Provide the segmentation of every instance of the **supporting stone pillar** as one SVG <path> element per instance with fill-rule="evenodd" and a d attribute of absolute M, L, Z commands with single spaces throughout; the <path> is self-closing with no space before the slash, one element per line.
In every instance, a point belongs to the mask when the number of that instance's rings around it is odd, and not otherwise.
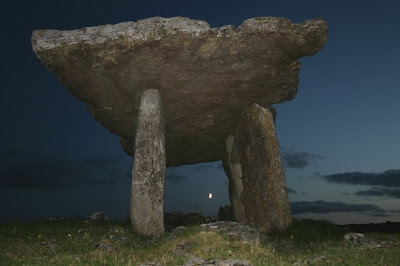
<path fill-rule="evenodd" d="M 164 234 L 164 219 L 163 215 L 166 162 L 165 145 L 165 137 L 164 118 L 160 93 L 158 90 L 146 90 L 141 97 L 135 142 L 134 155 L 134 162 L 132 174 L 132 181 L 130 207 L 130 217 L 133 230 L 139 234 L 153 236 L 159 236 Z"/>
<path fill-rule="evenodd" d="M 256 104 L 254 104 L 243 112 L 238 122 L 235 134 L 227 136 L 226 143 L 226 154 L 222 164 L 229 179 L 229 194 L 234 214 L 237 221 L 249 225 L 262 231 L 269 231 L 274 228 L 285 228 L 291 223 L 291 214 L 289 201 L 283 168 L 279 151 L 279 146 L 275 130 L 273 117 L 270 111 L 261 107 Z"/>

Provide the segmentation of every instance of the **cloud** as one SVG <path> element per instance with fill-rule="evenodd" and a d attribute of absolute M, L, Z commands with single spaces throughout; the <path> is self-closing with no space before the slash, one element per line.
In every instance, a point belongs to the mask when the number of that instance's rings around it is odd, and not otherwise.
<path fill-rule="evenodd" d="M 0 187 L 38 190 L 59 188 L 74 187 L 85 185 L 93 185 L 114 184 L 125 179 L 125 175 L 127 174 L 125 162 L 122 157 L 98 158 L 90 158 L 75 160 L 66 159 L 61 157 L 25 152 L 23 150 L 11 149 L 3 151 L 0 155 L 1 160 L 0 165 Z"/>
<path fill-rule="evenodd" d="M 288 194 L 298 194 L 296 193 L 298 192 L 293 189 L 289 187 L 287 187 L 287 190 Z"/>
<path fill-rule="evenodd" d="M 369 204 L 351 204 L 340 202 L 335 202 L 317 201 L 309 202 L 301 201 L 299 202 L 292 202 L 291 205 L 292 214 L 316 213 L 344 212 L 366 212 L 383 213 L 386 211 L 375 205 Z"/>
<path fill-rule="evenodd" d="M 174 184 L 182 183 L 182 182 L 186 181 L 187 177 L 179 174 L 167 174 L 166 177 L 166 181 L 168 181 Z"/>
<path fill-rule="evenodd" d="M 375 217 L 390 217 L 391 215 L 383 213 L 369 213 L 367 214 Z"/>
<path fill-rule="evenodd" d="M 312 176 L 313 177 L 320 177 L 320 175 L 321 175 L 319 171 L 315 172 L 314 172 Z"/>
<path fill-rule="evenodd" d="M 282 159 L 286 167 L 291 168 L 304 168 L 310 165 L 310 163 L 316 160 L 317 159 L 323 159 L 326 157 L 319 155 L 303 152 L 299 152 L 283 151 L 282 154 Z"/>
<path fill-rule="evenodd" d="M 374 187 L 368 190 L 360 191 L 354 193 L 354 195 L 359 196 L 384 196 L 392 198 L 396 198 L 400 199 L 400 189 L 394 188 L 393 189 L 389 188 L 384 188 Z"/>
<path fill-rule="evenodd" d="M 400 188 L 400 170 L 388 170 L 381 173 L 372 173 L 352 172 L 348 172 L 329 175 L 323 176 L 322 178 L 329 182 L 334 183 L 342 183 L 356 185 L 367 185 L 380 186 L 395 187 Z"/>

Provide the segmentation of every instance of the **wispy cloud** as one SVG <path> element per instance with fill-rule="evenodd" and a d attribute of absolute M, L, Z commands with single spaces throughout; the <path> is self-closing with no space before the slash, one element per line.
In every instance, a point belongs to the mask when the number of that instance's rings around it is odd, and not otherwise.
<path fill-rule="evenodd" d="M 385 213 L 368 213 L 368 215 L 376 217 L 388 217 L 393 216 Z"/>
<path fill-rule="evenodd" d="M 312 201 L 314 202 L 299 201 L 301 202 L 291 202 L 291 209 L 293 214 L 316 213 L 344 212 L 366 212 L 381 213 L 385 213 L 385 210 L 375 205 L 369 204 L 351 204 L 340 202 Z"/>
<path fill-rule="evenodd" d="M 30 153 L 15 149 L 9 149 L 0 153 L 1 162 L 0 163 L 0 187 L 40 190 L 45 189 L 72 187 L 87 185 L 114 184 L 129 177 L 127 174 L 125 162 L 121 157 L 99 158 L 90 158 L 75 160 L 66 159 L 61 157 L 39 154 Z"/>
<path fill-rule="evenodd" d="M 399 198 L 400 200 L 400 189 L 394 188 L 384 188 L 374 187 L 368 190 L 358 191 L 353 195 L 360 196 L 384 196 L 392 198 Z"/>
<path fill-rule="evenodd" d="M 285 166 L 289 168 L 304 168 L 308 166 L 313 162 L 316 160 L 325 158 L 324 156 L 313 154 L 305 152 L 295 152 L 283 150 L 282 153 L 282 159 Z"/>
<path fill-rule="evenodd" d="M 329 182 L 336 183 L 340 183 L 356 185 L 367 185 L 380 186 L 395 187 L 400 188 L 400 170 L 388 170 L 381 173 L 374 173 L 352 172 L 348 172 L 329 175 L 323 176 L 322 178 Z"/>

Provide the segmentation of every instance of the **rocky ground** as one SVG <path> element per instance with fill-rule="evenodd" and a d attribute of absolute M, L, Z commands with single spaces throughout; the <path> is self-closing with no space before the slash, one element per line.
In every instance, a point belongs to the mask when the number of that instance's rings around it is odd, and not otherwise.
<path fill-rule="evenodd" d="M 44 221 L 38 221 L 28 224 L 18 224 L 0 225 L 0 265 L 125 265 L 145 265 L 149 266 L 170 265 L 238 266 L 245 265 L 312 265 L 317 264 L 346 265 L 400 265 L 400 233 L 381 233 L 350 230 L 349 226 L 338 226 L 322 221 L 310 220 L 294 221 L 288 229 L 283 231 L 274 231 L 267 234 L 259 232 L 248 226 L 229 220 L 229 207 L 220 208 L 219 216 L 207 217 L 195 213 L 187 214 L 177 212 L 165 213 L 165 223 L 167 231 L 163 238 L 143 237 L 132 233 L 129 218 L 122 221 L 110 221 L 103 212 L 99 212 L 84 220 L 73 220 L 60 217 L 50 217 Z M 394 228 L 394 223 L 381 224 L 382 229 L 388 224 Z"/>

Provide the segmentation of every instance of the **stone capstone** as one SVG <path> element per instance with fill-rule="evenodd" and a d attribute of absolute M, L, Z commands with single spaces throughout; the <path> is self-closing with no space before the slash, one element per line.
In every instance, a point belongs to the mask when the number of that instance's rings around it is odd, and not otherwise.
<path fill-rule="evenodd" d="M 263 108 L 256 104 L 254 104 L 243 112 L 238 122 L 235 134 L 227 136 L 226 145 L 226 154 L 223 163 L 224 168 L 229 180 L 229 195 L 236 221 L 242 223 L 247 224 L 262 231 L 269 231 L 275 228 L 285 228 L 291 223 L 291 214 L 285 178 L 279 150 L 279 146 L 277 138 L 272 113 L 267 109 Z"/>
<path fill-rule="evenodd" d="M 164 119 L 160 93 L 157 90 L 151 89 L 145 91 L 142 96 L 140 103 L 138 123 L 135 142 L 134 163 L 132 173 L 132 179 L 130 209 L 130 216 L 132 227 L 137 233 L 144 235 L 158 236 L 164 234 L 164 200 L 165 178 L 166 164 Z"/>
<path fill-rule="evenodd" d="M 264 17 L 252 18 L 245 21 L 238 27 L 229 25 L 212 29 L 206 22 L 180 17 L 168 18 L 155 17 L 134 22 L 128 22 L 67 31 L 49 30 L 34 30 L 31 40 L 34 51 L 40 60 L 54 73 L 73 95 L 85 103 L 95 118 L 111 132 L 120 136 L 123 148 L 128 154 L 133 155 L 136 129 L 138 125 L 138 118 L 140 98 L 144 91 L 155 88 L 162 96 L 165 118 L 167 164 L 170 166 L 222 160 L 225 149 L 224 142 L 227 136 L 233 133 L 240 115 L 247 107 L 254 103 L 264 106 L 291 100 L 296 96 L 300 65 L 298 58 L 315 54 L 324 45 L 327 35 L 327 24 L 321 19 L 308 20 L 303 23 L 295 24 L 284 18 Z"/>

